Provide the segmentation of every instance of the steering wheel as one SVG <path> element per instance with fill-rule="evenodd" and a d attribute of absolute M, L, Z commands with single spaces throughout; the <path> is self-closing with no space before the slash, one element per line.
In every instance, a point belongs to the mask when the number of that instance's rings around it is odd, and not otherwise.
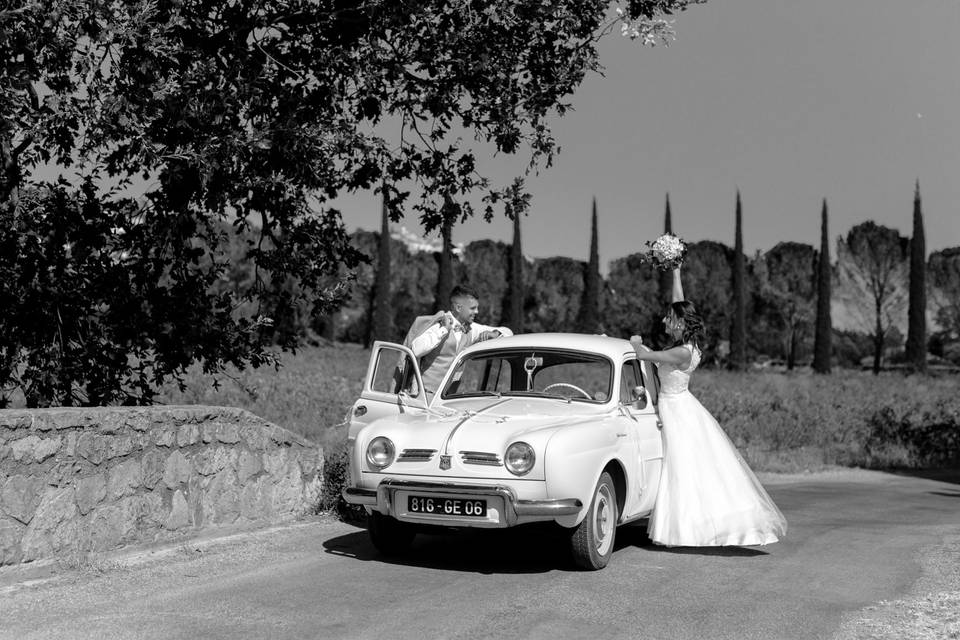
<path fill-rule="evenodd" d="M 593 399 L 590 394 L 579 387 L 575 385 L 569 383 L 563 382 L 558 382 L 549 385 L 543 389 L 543 392 L 549 392 L 551 389 L 559 387 L 564 388 L 568 388 L 576 391 L 581 394 L 587 399 Z"/>

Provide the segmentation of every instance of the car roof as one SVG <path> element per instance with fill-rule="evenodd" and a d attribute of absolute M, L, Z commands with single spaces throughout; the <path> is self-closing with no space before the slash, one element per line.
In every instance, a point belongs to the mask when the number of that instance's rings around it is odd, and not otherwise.
<path fill-rule="evenodd" d="M 474 344 L 464 351 L 470 353 L 492 349 L 520 348 L 553 349 L 566 349 L 594 353 L 606 356 L 614 360 L 620 360 L 624 354 L 634 353 L 632 345 L 625 339 L 593 334 L 567 333 L 523 333 L 508 337 L 502 337 Z"/>

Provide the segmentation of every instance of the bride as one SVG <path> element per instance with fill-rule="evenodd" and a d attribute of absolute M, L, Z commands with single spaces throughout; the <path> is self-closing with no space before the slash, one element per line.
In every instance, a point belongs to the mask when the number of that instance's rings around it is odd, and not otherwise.
<path fill-rule="evenodd" d="M 661 351 L 653 351 L 644 346 L 640 335 L 630 339 L 639 359 L 656 363 L 661 380 L 659 407 L 664 439 L 664 465 L 655 506 L 648 528 L 650 537 L 655 543 L 670 546 L 735 546 L 763 545 L 775 542 L 787 532 L 786 520 L 715 419 L 688 390 L 690 376 L 700 362 L 703 321 L 692 303 L 684 300 L 678 267 L 673 270 L 673 301 L 663 319 L 668 334 L 674 341 L 674 346 Z"/>

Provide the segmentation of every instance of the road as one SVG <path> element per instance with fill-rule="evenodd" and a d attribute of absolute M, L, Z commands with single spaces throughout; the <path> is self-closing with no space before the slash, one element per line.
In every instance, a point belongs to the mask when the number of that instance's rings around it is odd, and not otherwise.
<path fill-rule="evenodd" d="M 960 528 L 960 483 L 870 472 L 842 473 L 769 479 L 767 488 L 790 522 L 786 540 L 764 548 L 666 549 L 651 546 L 637 527 L 620 528 L 611 565 L 599 572 L 577 572 L 564 557 L 564 545 L 542 528 L 457 535 L 419 536 L 410 554 L 399 561 L 380 557 L 368 542 L 364 529 L 322 518 L 289 526 L 145 551 L 115 559 L 102 559 L 41 579 L 27 580 L 29 567 L 0 571 L 0 638 L 156 638 L 166 640 L 182 638 L 380 638 L 428 640 L 434 638 L 712 638 L 831 638 L 845 619 L 871 605 L 905 596 L 922 576 L 922 556 Z"/>

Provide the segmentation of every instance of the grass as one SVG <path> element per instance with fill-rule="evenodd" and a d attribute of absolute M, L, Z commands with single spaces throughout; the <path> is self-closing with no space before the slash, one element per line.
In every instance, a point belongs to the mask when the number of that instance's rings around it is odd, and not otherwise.
<path fill-rule="evenodd" d="M 326 347 L 312 347 L 283 357 L 283 366 L 278 370 L 267 368 L 228 371 L 226 375 L 213 376 L 202 374 L 197 366 L 188 372 L 185 391 L 181 391 L 174 385 L 167 385 L 156 398 L 162 404 L 201 404 L 239 407 L 322 445 L 325 450 L 335 448 L 346 436 L 346 427 L 343 423 L 347 411 L 360 393 L 370 352 L 355 344 L 337 344 Z"/>
<path fill-rule="evenodd" d="M 703 370 L 694 375 L 691 390 L 718 420 L 755 470 L 778 472 L 814 471 L 840 466 L 886 469 L 943 466 L 960 462 L 960 398 L 957 393 L 958 376 L 924 376 L 840 370 L 826 377 L 803 372 L 734 372 Z M 271 369 L 234 371 L 218 378 L 220 389 L 212 388 L 213 377 L 191 370 L 185 392 L 172 387 L 162 391 L 161 402 L 238 406 L 323 445 L 330 454 L 341 449 L 347 433 L 343 418 L 360 391 L 370 351 L 351 343 L 309 348 L 284 358 L 284 365 L 278 372 Z"/>

